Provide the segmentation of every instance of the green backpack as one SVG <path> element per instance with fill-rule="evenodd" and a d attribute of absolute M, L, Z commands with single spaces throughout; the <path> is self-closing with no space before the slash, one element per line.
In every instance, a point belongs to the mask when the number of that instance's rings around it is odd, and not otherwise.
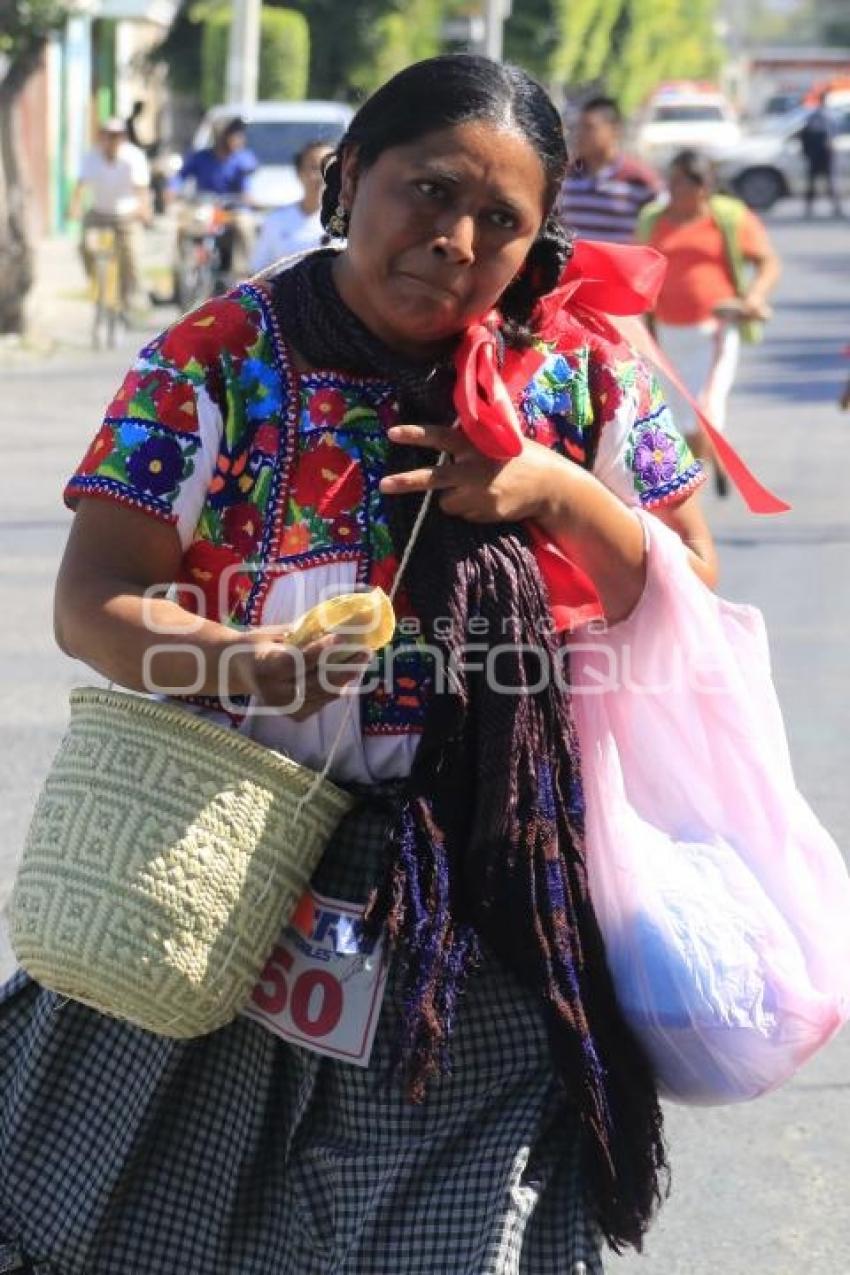
<path fill-rule="evenodd" d="M 740 248 L 739 231 L 747 207 L 742 201 L 730 196 L 717 194 L 710 197 L 710 213 L 722 236 L 726 254 L 737 296 L 743 298 L 748 288 L 750 273 L 750 267 Z M 639 241 L 648 243 L 655 227 L 667 207 L 663 202 L 654 201 L 642 209 L 638 218 L 636 236 Z M 738 324 L 742 341 L 748 344 L 756 344 L 762 340 L 764 324 L 761 320 L 745 319 Z"/>

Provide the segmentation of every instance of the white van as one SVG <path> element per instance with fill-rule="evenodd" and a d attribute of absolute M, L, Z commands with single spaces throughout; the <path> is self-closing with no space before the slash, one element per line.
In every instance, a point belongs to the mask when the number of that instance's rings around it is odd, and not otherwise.
<path fill-rule="evenodd" d="M 654 93 L 636 120 L 634 148 L 642 158 L 657 168 L 664 168 L 677 151 L 692 147 L 711 158 L 735 146 L 741 134 L 739 121 L 728 101 L 717 89 L 696 85 L 677 84 L 663 87 Z"/>
<path fill-rule="evenodd" d="M 307 143 L 324 140 L 334 147 L 343 135 L 353 115 L 352 108 L 342 103 L 307 100 L 218 105 L 208 111 L 194 135 L 193 148 L 200 149 L 213 145 L 216 130 L 238 116 L 247 124 L 247 144 L 257 157 L 260 167 L 251 179 L 250 192 L 259 209 L 271 209 L 301 199 L 302 189 L 295 172 L 294 157 Z"/>

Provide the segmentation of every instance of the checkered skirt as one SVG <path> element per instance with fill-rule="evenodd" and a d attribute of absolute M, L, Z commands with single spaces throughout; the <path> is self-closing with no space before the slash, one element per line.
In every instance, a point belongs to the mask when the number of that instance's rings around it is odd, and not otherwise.
<path fill-rule="evenodd" d="M 370 1067 L 362 1070 L 288 1045 L 245 1017 L 208 1036 L 188 1041 L 165 1039 L 58 998 L 18 972 L 0 990 L 0 1271 L 47 1270 L 58 1275 L 468 1275 L 599 1275 L 599 1243 L 584 1205 L 575 1114 L 552 1072 L 541 1015 L 531 998 L 496 960 L 488 957 L 469 979 L 453 1035 L 452 1073 L 433 1084 L 423 1105 L 410 1105 L 389 1066 L 399 1007 L 392 967 Z M 313 882 L 325 894 L 361 902 L 375 874 L 387 833 L 388 809 L 372 801 L 344 820 Z"/>

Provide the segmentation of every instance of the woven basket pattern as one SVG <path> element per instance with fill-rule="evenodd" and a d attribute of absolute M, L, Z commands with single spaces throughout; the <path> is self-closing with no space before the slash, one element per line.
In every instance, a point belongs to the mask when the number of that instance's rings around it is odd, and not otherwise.
<path fill-rule="evenodd" d="M 350 796 L 324 780 L 294 821 L 295 807 L 316 776 L 309 769 L 183 709 L 121 692 L 84 688 L 70 694 L 71 720 L 34 812 L 10 906 L 10 931 L 16 956 L 29 975 L 48 988 L 160 1034 L 183 1038 L 206 1034 L 231 1020 L 246 1003 L 282 926 L 291 915 L 335 827 L 352 803 Z"/>

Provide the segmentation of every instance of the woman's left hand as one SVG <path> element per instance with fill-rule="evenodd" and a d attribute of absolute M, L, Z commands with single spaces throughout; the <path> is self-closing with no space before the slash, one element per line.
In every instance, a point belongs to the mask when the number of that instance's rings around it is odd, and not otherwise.
<path fill-rule="evenodd" d="M 398 425 L 387 431 L 392 443 L 428 448 L 448 454 L 451 462 L 388 476 L 379 483 L 382 494 L 392 496 L 437 490 L 440 507 L 447 514 L 478 523 L 519 521 L 538 518 L 551 505 L 558 482 L 563 489 L 565 474 L 569 463 L 545 446 L 524 438 L 520 454 L 505 462 L 492 461 L 476 450 L 459 428 L 430 425 Z"/>

